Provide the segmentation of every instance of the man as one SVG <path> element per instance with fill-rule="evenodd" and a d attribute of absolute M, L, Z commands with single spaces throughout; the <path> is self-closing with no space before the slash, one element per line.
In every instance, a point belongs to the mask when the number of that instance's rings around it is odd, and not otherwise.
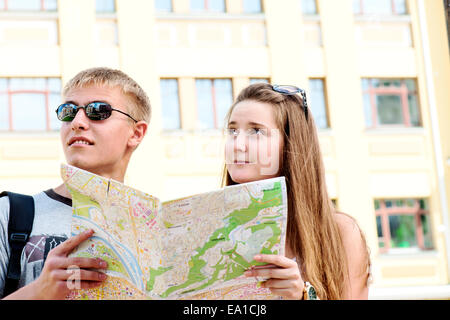
<path fill-rule="evenodd" d="M 63 122 L 60 132 L 61 140 L 67 163 L 102 176 L 123 182 L 125 174 L 131 155 L 145 136 L 150 119 L 151 111 L 149 98 L 136 82 L 121 71 L 104 68 L 93 68 L 81 72 L 68 82 L 63 91 L 64 103 L 57 108 L 57 117 Z M 5 297 L 5 299 L 64 299 L 70 292 L 69 280 L 72 274 L 69 269 L 75 265 L 79 270 L 80 280 L 79 284 L 81 288 L 92 288 L 100 285 L 107 275 L 93 269 L 106 269 L 106 262 L 99 259 L 87 258 L 67 258 L 75 247 L 93 235 L 92 229 L 70 238 L 72 217 L 71 196 L 64 184 L 50 189 L 33 196 L 35 204 L 35 217 L 32 231 L 21 258 L 22 273 L 19 283 L 20 289 Z M 10 253 L 8 237 L 9 202 L 6 196 L 0 199 L 0 296 L 3 292 Z"/>

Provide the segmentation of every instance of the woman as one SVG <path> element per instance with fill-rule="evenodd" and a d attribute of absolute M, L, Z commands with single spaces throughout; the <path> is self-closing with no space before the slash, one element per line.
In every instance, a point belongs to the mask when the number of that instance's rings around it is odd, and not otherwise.
<path fill-rule="evenodd" d="M 226 119 L 227 137 L 225 150 L 226 162 L 223 174 L 223 186 L 282 176 L 286 179 L 288 198 L 288 217 L 285 256 L 277 255 L 256 255 L 255 260 L 268 263 L 269 267 L 249 270 L 244 275 L 251 277 L 269 277 L 261 286 L 284 299 L 302 299 L 306 285 L 312 284 L 319 299 L 367 299 L 370 261 L 365 239 L 356 222 L 348 215 L 336 212 L 327 193 L 324 168 L 315 125 L 306 103 L 306 96 L 303 90 L 290 86 L 274 86 L 263 83 L 258 83 L 249 86 L 242 91 L 229 111 Z"/>

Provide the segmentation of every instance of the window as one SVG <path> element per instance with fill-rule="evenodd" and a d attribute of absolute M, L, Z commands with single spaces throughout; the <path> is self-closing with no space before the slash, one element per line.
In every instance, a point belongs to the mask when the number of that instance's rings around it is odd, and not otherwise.
<path fill-rule="evenodd" d="M 0 0 L 0 10 L 11 11 L 57 11 L 57 0 Z"/>
<path fill-rule="evenodd" d="M 262 7 L 261 0 L 243 0 L 243 12 L 246 13 L 261 13 L 262 11 Z"/>
<path fill-rule="evenodd" d="M 415 80 L 411 79 L 362 79 L 363 100 L 366 119 L 366 125 L 368 128 L 383 127 L 419 127 L 421 124 L 417 93 Z"/>
<path fill-rule="evenodd" d="M 115 0 L 96 0 L 96 9 L 97 19 L 95 25 L 95 39 L 96 43 L 102 47 L 113 47 L 118 45 L 119 41 L 118 37 L 117 22 L 114 16 L 116 12 Z"/>
<path fill-rule="evenodd" d="M 301 0 L 301 6 L 303 14 L 308 15 L 313 15 L 318 14 L 316 0 Z"/>
<path fill-rule="evenodd" d="M 375 200 L 374 203 L 376 215 L 377 230 L 380 252 L 387 252 L 404 251 L 409 248 L 420 250 L 428 250 L 433 248 L 431 233 L 431 225 L 428 205 L 426 199 L 392 199 L 388 200 Z"/>
<path fill-rule="evenodd" d="M 330 127 L 329 126 L 327 112 L 327 106 L 325 90 L 325 84 L 323 79 L 310 79 L 309 82 L 310 91 L 308 99 L 309 99 L 309 110 L 313 113 L 314 121 L 318 129 L 322 129 Z"/>
<path fill-rule="evenodd" d="M 406 1 L 404 0 L 353 0 L 353 10 L 355 14 L 366 14 L 385 15 L 402 15 L 407 14 Z"/>
<path fill-rule="evenodd" d="M 181 129 L 180 116 L 179 102 L 178 87 L 178 81 L 175 79 L 160 79 L 161 102 L 162 114 L 163 121 L 162 125 L 163 129 L 170 130 Z"/>
<path fill-rule="evenodd" d="M 250 84 L 259 83 L 269 83 L 269 79 L 263 78 L 250 78 L 249 80 Z"/>
<path fill-rule="evenodd" d="M 232 93 L 232 84 L 230 79 L 196 79 L 196 86 L 198 109 L 198 129 L 218 129 L 223 127 L 226 114 L 232 103 L 233 98 Z"/>
<path fill-rule="evenodd" d="M 155 8 L 157 12 L 171 12 L 173 11 L 172 4 L 172 0 L 155 0 Z"/>
<path fill-rule="evenodd" d="M 61 80 L 58 78 L 0 78 L 0 131 L 41 131 L 58 130 L 60 126 L 59 120 L 56 117 L 55 111 L 61 100 Z"/>
<path fill-rule="evenodd" d="M 190 0 L 190 7 L 192 11 L 198 11 L 217 12 L 225 12 L 225 0 Z"/>
<path fill-rule="evenodd" d="M 96 0 L 96 12 L 99 13 L 115 13 L 116 11 L 115 4 L 115 0 Z"/>

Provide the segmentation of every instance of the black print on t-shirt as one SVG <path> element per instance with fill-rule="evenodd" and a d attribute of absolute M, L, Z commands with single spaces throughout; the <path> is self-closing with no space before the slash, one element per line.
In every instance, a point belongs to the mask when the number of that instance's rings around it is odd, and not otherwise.
<path fill-rule="evenodd" d="M 31 236 L 25 247 L 25 253 L 28 263 L 29 263 L 41 260 L 45 261 L 50 250 L 51 250 L 61 243 L 68 239 L 64 236 L 42 235 L 35 236 Z"/>

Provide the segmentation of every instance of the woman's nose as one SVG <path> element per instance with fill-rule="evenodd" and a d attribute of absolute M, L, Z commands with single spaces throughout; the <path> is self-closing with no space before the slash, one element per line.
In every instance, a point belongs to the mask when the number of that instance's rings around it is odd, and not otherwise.
<path fill-rule="evenodd" d="M 248 138 L 246 134 L 242 132 L 236 136 L 234 143 L 234 147 L 236 151 L 240 151 L 243 152 L 247 151 L 248 147 Z"/>

